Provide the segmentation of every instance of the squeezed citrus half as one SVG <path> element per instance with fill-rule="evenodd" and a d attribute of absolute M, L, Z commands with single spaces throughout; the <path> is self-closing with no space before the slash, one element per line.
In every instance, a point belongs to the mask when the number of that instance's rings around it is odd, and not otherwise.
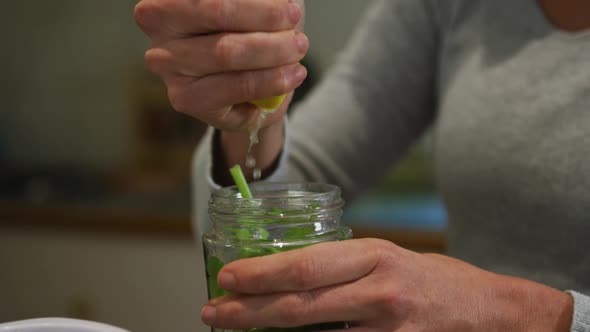
<path fill-rule="evenodd" d="M 280 107 L 287 95 L 280 95 L 282 96 L 277 96 L 260 99 L 250 101 L 250 103 L 258 107 L 264 111 L 273 111 Z"/>

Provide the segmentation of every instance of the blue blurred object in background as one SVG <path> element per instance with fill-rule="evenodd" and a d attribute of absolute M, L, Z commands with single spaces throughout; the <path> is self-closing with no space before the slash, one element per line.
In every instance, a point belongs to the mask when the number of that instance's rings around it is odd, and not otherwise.
<path fill-rule="evenodd" d="M 347 224 L 367 227 L 419 231 L 444 231 L 447 227 L 447 216 L 443 205 L 439 197 L 434 194 L 415 195 L 375 196 L 364 198 L 352 204 L 344 213 L 344 222 Z"/>

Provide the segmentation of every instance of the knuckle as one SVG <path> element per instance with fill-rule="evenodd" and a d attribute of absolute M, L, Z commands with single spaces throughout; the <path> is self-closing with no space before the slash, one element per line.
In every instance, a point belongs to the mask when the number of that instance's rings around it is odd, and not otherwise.
<path fill-rule="evenodd" d="M 218 306 L 217 311 L 218 309 L 218 315 L 219 317 L 223 317 L 223 319 L 226 324 L 239 319 L 243 311 L 241 307 L 237 305 L 230 303 L 226 303 L 226 304 Z"/>
<path fill-rule="evenodd" d="M 265 282 L 259 282 L 268 278 L 268 277 L 264 271 L 260 269 L 249 269 L 243 274 L 239 274 L 236 276 L 240 285 L 244 285 L 244 287 L 249 287 L 253 289 L 258 292 L 262 292 L 265 291 Z M 242 262 L 237 262 L 238 265 Z M 241 126 L 241 123 L 237 124 Z"/>
<path fill-rule="evenodd" d="M 276 61 L 281 64 L 288 64 L 296 60 L 295 58 L 298 54 L 297 52 L 293 52 L 291 47 L 287 47 L 283 44 L 277 48 L 277 50 L 275 54 L 276 58 Z M 292 42 L 292 39 L 287 41 Z M 283 42 L 284 43 L 284 39 Z"/>
<path fill-rule="evenodd" d="M 135 7 L 134 12 L 134 18 L 136 22 L 139 26 L 145 32 L 149 32 L 157 28 L 157 22 L 156 18 L 160 13 L 160 7 L 156 1 L 144 0 L 138 3 Z"/>
<path fill-rule="evenodd" d="M 379 283 L 380 287 L 377 289 L 368 289 L 365 295 L 367 296 L 361 299 L 363 305 L 369 308 L 380 315 L 385 316 L 391 316 L 399 310 L 399 305 L 401 301 L 400 296 L 400 291 L 396 284 L 389 279 L 385 278 L 374 279 L 373 283 Z"/>
<path fill-rule="evenodd" d="M 399 300 L 395 290 L 386 288 L 384 292 L 381 293 L 375 302 L 375 306 L 378 311 L 391 315 L 393 313 L 399 308 Z"/>
<path fill-rule="evenodd" d="M 144 59 L 147 67 L 153 72 L 157 74 L 162 73 L 165 69 L 167 61 L 170 62 L 170 54 L 160 49 L 149 49 L 145 54 Z"/>
<path fill-rule="evenodd" d="M 293 270 L 296 274 L 294 279 L 296 284 L 294 285 L 297 289 L 304 290 L 312 288 L 313 286 L 314 277 L 318 271 L 317 265 L 312 258 L 301 257 L 295 265 Z"/>
<path fill-rule="evenodd" d="M 276 29 L 280 28 L 282 25 L 283 20 L 284 22 L 284 12 L 281 6 L 274 6 L 266 12 L 266 23 L 270 26 Z"/>
<path fill-rule="evenodd" d="M 248 71 L 248 72 L 243 73 L 241 80 L 238 80 L 238 90 L 241 95 L 242 96 L 247 99 L 253 99 L 257 98 L 256 95 L 258 89 L 257 84 L 258 80 L 257 80 L 255 72 Z"/>
<path fill-rule="evenodd" d="M 234 66 L 234 59 L 240 56 L 240 53 L 243 53 L 241 48 L 239 44 L 233 41 L 229 34 L 222 34 L 215 45 L 214 50 L 214 57 L 218 66 L 225 69 L 232 69 Z"/>
<path fill-rule="evenodd" d="M 296 52 L 291 52 L 283 51 L 281 52 L 283 53 L 278 55 L 279 60 L 282 65 L 292 65 L 296 64 L 301 60 L 302 60 L 303 56 L 301 56 Z"/>
<path fill-rule="evenodd" d="M 274 86 L 276 90 L 275 93 L 278 94 L 285 93 L 289 90 L 290 86 L 290 82 L 289 78 L 291 69 L 290 65 L 287 69 L 287 67 L 283 67 L 278 70 L 274 80 Z"/>
<path fill-rule="evenodd" d="M 220 0 L 204 0 L 201 4 L 202 8 L 206 14 L 205 16 L 209 21 L 205 23 L 213 30 L 218 30 L 225 31 L 228 27 L 229 16 L 230 1 Z"/>
<path fill-rule="evenodd" d="M 377 262 L 387 261 L 396 255 L 399 248 L 393 243 L 389 241 L 381 239 L 368 239 L 369 245 L 370 254 L 374 257 Z"/>
<path fill-rule="evenodd" d="M 378 296 L 375 305 L 375 309 L 385 315 L 394 316 L 405 316 L 410 312 L 416 311 L 418 306 L 416 303 L 417 299 L 416 294 L 411 294 L 411 291 L 407 288 L 396 286 L 391 283 L 387 284 Z"/>
<path fill-rule="evenodd" d="M 406 317 L 411 313 L 417 311 L 426 304 L 423 298 L 411 283 L 408 283 L 398 278 L 394 278 L 390 275 L 385 275 L 378 278 L 374 278 L 371 282 L 375 284 L 379 284 L 380 288 L 371 289 L 367 289 L 366 296 L 361 299 L 362 305 L 373 310 L 378 316 L 399 317 Z"/>

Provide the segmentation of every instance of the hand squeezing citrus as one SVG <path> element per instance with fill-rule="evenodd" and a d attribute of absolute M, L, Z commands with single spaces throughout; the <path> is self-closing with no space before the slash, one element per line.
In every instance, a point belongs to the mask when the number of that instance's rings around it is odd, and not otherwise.
<path fill-rule="evenodd" d="M 277 96 L 260 99 L 250 101 L 250 103 L 258 107 L 264 111 L 267 112 L 271 112 L 275 110 L 280 107 L 286 97 L 286 95 L 280 95 L 282 96 Z"/>

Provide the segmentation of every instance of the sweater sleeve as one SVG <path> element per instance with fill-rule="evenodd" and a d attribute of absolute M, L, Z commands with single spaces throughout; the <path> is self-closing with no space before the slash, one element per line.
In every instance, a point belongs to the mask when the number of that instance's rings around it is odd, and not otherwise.
<path fill-rule="evenodd" d="M 375 0 L 348 45 L 341 53 L 336 63 L 313 93 L 297 106 L 290 122 L 290 152 L 288 157 L 289 177 L 292 181 L 308 181 L 334 183 L 342 188 L 345 199 L 350 200 L 380 180 L 396 161 L 402 157 L 410 145 L 418 139 L 434 120 L 436 100 L 436 78 L 440 39 L 440 11 L 433 7 L 435 2 L 415 0 Z"/>
<path fill-rule="evenodd" d="M 571 332 L 590 332 L 590 297 L 579 293 L 574 291 L 568 291 L 574 299 L 574 310 L 572 322 Z"/>

